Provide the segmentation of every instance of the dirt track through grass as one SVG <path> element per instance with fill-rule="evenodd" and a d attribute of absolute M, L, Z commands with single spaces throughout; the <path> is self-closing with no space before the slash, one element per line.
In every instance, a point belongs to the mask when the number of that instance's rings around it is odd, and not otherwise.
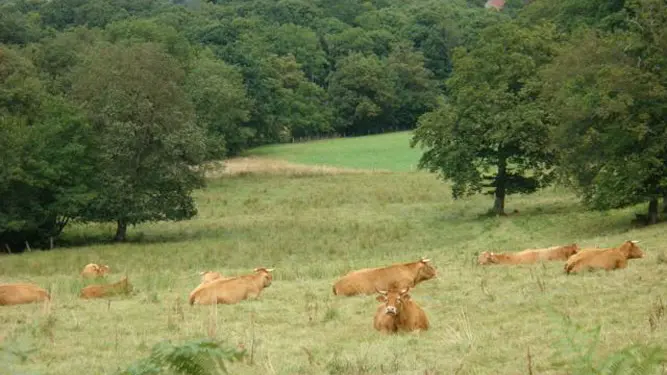
<path fill-rule="evenodd" d="M 36 349 L 23 364 L 14 364 L 15 369 L 38 374 L 112 374 L 147 354 L 155 343 L 167 339 L 178 342 L 210 335 L 254 350 L 254 364 L 234 364 L 233 374 L 527 374 L 526 351 L 530 349 L 535 374 L 570 374 L 574 353 L 563 342 L 565 331 L 562 314 L 586 328 L 602 325 L 598 359 L 634 342 L 667 345 L 667 316 L 650 325 L 649 318 L 661 303 L 667 302 L 667 245 L 664 224 L 646 228 L 630 227 L 632 209 L 598 213 L 584 211 L 570 193 L 553 188 L 532 196 L 510 197 L 508 210 L 518 209 L 519 213 L 502 219 L 482 216 L 492 201 L 484 196 L 453 202 L 447 186 L 426 173 L 343 173 L 304 175 L 243 173 L 211 181 L 207 189 L 197 192 L 199 214 L 194 220 L 175 223 L 152 223 L 130 228 L 130 243 L 120 245 L 102 244 L 0 257 L 0 282 L 33 281 L 52 290 L 54 301 L 47 312 L 41 304 L 0 308 L 0 333 L 5 345 Z M 416 260 L 427 255 L 438 269 L 440 278 L 420 284 L 411 294 L 429 316 L 432 327 L 428 332 L 390 337 L 378 334 L 371 326 L 376 305 L 375 296 L 344 298 L 332 296 L 331 285 L 341 275 L 352 269 Z M 627 239 L 639 239 L 647 258 L 631 261 L 628 270 L 565 276 L 561 262 L 519 267 L 481 267 L 474 264 L 477 254 L 484 250 L 514 250 L 575 242 L 583 246 L 613 246 Z M 260 300 L 210 307 L 188 306 L 187 294 L 198 284 L 199 271 L 211 269 L 227 275 L 246 273 L 259 266 L 275 267 L 273 285 L 264 291 Z M 81 268 L 91 261 L 112 266 L 111 282 L 127 274 L 136 288 L 132 297 L 85 301 L 76 298 L 83 283 L 77 276 Z M 112 236 L 112 225 L 76 225 L 68 228 L 66 237 L 71 241 Z"/>

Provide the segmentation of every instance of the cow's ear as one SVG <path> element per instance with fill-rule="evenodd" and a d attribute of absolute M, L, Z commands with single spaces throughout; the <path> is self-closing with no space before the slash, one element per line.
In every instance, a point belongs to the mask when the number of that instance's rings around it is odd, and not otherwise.
<path fill-rule="evenodd" d="M 385 295 L 378 295 L 376 298 L 377 301 L 380 302 L 386 302 L 386 300 L 387 300 Z"/>
<path fill-rule="evenodd" d="M 404 301 L 409 301 L 411 299 L 410 295 L 406 293 L 401 295 L 401 299 Z"/>

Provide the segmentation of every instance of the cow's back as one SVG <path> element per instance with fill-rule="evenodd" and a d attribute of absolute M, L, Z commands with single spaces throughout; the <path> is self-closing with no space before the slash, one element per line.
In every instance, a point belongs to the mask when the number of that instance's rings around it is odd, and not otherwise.
<path fill-rule="evenodd" d="M 201 285 L 192 292 L 190 296 L 190 304 L 215 304 L 219 303 L 224 304 L 231 304 L 236 303 L 246 298 L 248 293 L 248 285 L 243 279 L 237 278 L 232 279 L 222 280 L 215 280 L 205 284 Z"/>
<path fill-rule="evenodd" d="M 417 303 L 411 300 L 403 301 L 403 310 L 399 316 L 398 325 L 398 329 L 405 331 L 428 330 L 429 326 L 429 322 L 425 312 Z"/>
<path fill-rule="evenodd" d="M 334 284 L 334 291 L 336 295 L 341 295 L 350 296 L 358 294 L 371 294 L 376 293 L 376 290 L 388 290 L 392 287 L 401 289 L 408 286 L 413 286 L 415 274 L 407 265 L 395 265 L 381 268 L 369 268 L 353 271 L 347 274 Z"/>
<path fill-rule="evenodd" d="M 132 286 L 126 277 L 115 283 L 111 284 L 100 284 L 90 285 L 81 289 L 80 294 L 80 298 L 88 299 L 93 298 L 101 298 L 105 297 L 118 295 L 123 294 L 128 294 L 132 290 Z"/>
<path fill-rule="evenodd" d="M 36 302 L 39 302 L 50 299 L 49 293 L 44 289 L 36 285 L 27 283 L 17 283 L 13 284 L 0 284 L 0 305 L 11 305 L 24 304 Z"/>
<path fill-rule="evenodd" d="M 626 258 L 621 252 L 613 248 L 606 248 L 604 249 L 585 249 L 569 258 L 566 264 L 565 269 L 567 273 L 573 273 L 592 268 L 612 269 L 625 266 Z"/>

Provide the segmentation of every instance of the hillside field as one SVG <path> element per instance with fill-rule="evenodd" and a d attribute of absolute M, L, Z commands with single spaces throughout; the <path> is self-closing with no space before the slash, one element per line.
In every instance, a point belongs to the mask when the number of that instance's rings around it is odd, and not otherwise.
<path fill-rule="evenodd" d="M 373 170 L 384 170 L 398 172 L 416 171 L 418 162 L 421 155 L 419 148 L 409 148 L 409 142 L 413 132 L 407 131 L 403 131 L 371 136 L 329 139 L 300 143 L 273 145 L 259 147 L 246 152 L 250 156 L 274 158 L 307 165 L 332 165 L 340 167 Z"/>
<path fill-rule="evenodd" d="M 630 223 L 634 212 L 645 212 L 645 206 L 606 212 L 587 212 L 570 192 L 554 187 L 530 196 L 510 196 L 507 202 L 508 212 L 519 211 L 506 217 L 486 217 L 485 212 L 493 204 L 490 195 L 452 201 L 449 186 L 426 172 L 413 172 L 420 151 L 408 148 L 408 132 L 387 135 L 265 147 L 251 152 L 258 162 L 283 166 L 266 173 L 216 174 L 205 189 L 196 192 L 199 215 L 190 221 L 149 223 L 129 228 L 129 243 L 115 245 L 99 240 L 113 236 L 113 225 L 73 225 L 67 228 L 64 240 L 79 246 L 0 257 L 0 282 L 34 282 L 52 291 L 53 303 L 0 307 L 0 346 L 27 353 L 26 361 L 6 360 L 11 371 L 41 375 L 114 374 L 149 354 L 154 344 L 166 339 L 177 343 L 210 336 L 253 350 L 253 359 L 230 365 L 233 374 L 529 374 L 529 363 L 533 374 L 572 374 L 587 350 L 594 347 L 593 366 L 600 366 L 609 356 L 633 344 L 667 346 L 667 239 L 666 224 L 637 228 Z M 417 286 L 410 294 L 430 318 L 430 331 L 386 337 L 373 329 L 372 322 L 377 303 L 374 297 L 334 297 L 330 288 L 337 278 L 351 270 L 418 260 L 422 255 L 431 258 L 440 276 Z M 627 270 L 565 276 L 562 261 L 530 266 L 477 266 L 476 257 L 483 250 L 511 251 L 576 242 L 582 247 L 615 246 L 628 239 L 639 240 L 646 257 L 630 261 Z M 186 303 L 189 292 L 199 284 L 199 271 L 215 270 L 227 275 L 244 274 L 259 266 L 275 268 L 273 284 L 258 299 L 233 305 L 191 306 Z M 111 283 L 126 274 L 134 287 L 133 295 L 105 300 L 79 300 L 80 270 L 89 262 L 111 265 Z M 297 164 L 330 165 L 331 169 L 290 168 Z M 345 168 L 390 170 L 354 174 Z M 591 331 L 600 326 L 598 346 Z M 284 159 L 286 164 L 263 158 Z"/>

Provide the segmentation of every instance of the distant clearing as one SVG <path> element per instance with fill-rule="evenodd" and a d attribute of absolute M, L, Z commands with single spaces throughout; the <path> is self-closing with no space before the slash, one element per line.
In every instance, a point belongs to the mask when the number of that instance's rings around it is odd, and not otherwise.
<path fill-rule="evenodd" d="M 389 171 L 373 170 L 368 170 L 336 167 L 324 165 L 314 165 L 300 164 L 277 159 L 273 159 L 264 157 L 239 157 L 226 160 L 222 162 L 211 163 L 206 173 L 207 178 L 218 178 L 224 176 L 239 176 L 252 174 L 257 175 L 276 175 L 299 176 L 327 175 L 340 174 L 379 173 Z"/>
<path fill-rule="evenodd" d="M 417 148 L 410 148 L 409 143 L 412 132 L 406 131 L 379 135 L 321 140 L 303 143 L 273 145 L 260 147 L 249 151 L 248 156 L 259 156 L 284 160 L 295 163 L 314 165 L 327 165 L 348 168 L 375 170 L 385 170 L 399 172 L 416 171 L 421 151 Z"/>

